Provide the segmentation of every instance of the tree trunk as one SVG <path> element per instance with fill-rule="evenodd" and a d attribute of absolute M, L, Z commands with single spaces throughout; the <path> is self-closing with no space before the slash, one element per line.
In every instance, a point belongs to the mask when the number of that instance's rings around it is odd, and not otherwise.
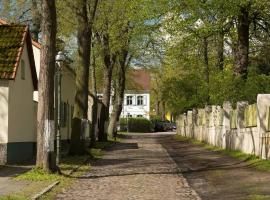
<path fill-rule="evenodd" d="M 122 111 L 124 98 L 125 85 L 126 77 L 126 69 L 128 64 L 126 64 L 128 53 L 127 51 L 123 50 L 121 54 L 119 59 L 118 74 L 118 81 L 116 85 L 115 94 L 115 100 L 113 106 L 113 110 L 111 114 L 108 129 L 108 134 L 113 137 L 115 137 L 117 132 L 117 122 L 118 122 Z"/>
<path fill-rule="evenodd" d="M 115 63 L 116 56 L 111 54 L 109 46 L 109 36 L 106 32 L 102 37 L 102 46 L 104 66 L 103 81 L 103 94 L 101 110 L 99 118 L 99 127 L 98 140 L 101 141 L 107 141 L 107 131 L 109 120 L 109 112 L 111 93 L 111 85 L 113 68 Z"/>
<path fill-rule="evenodd" d="M 76 15 L 77 13 L 78 24 L 77 31 L 78 53 L 78 65 L 76 71 L 76 89 L 75 98 L 74 111 L 72 123 L 71 142 L 69 153 L 72 155 L 77 155 L 85 153 L 84 137 L 84 133 L 82 133 L 82 123 L 81 125 L 83 119 L 88 119 L 88 97 L 89 75 L 90 54 L 91 46 L 91 32 L 89 26 L 87 12 L 87 0 L 78 0 L 77 5 L 78 9 Z"/>
<path fill-rule="evenodd" d="M 54 92 L 54 80 L 55 66 L 56 44 L 56 13 L 55 0 L 42 0 L 42 25 L 41 29 L 42 33 L 42 41 L 40 69 L 39 80 L 39 97 L 37 121 L 37 153 L 36 166 L 43 169 L 48 172 L 54 172 L 57 170 L 55 157 L 54 146 Z"/>
<path fill-rule="evenodd" d="M 156 116 L 159 116 L 160 114 L 160 102 L 157 98 L 155 101 L 155 104 Z"/>
<path fill-rule="evenodd" d="M 205 37 L 203 39 L 203 56 L 205 68 L 204 71 L 205 69 L 205 74 L 206 90 L 207 90 L 206 93 L 207 97 L 206 102 L 208 105 L 210 100 L 209 91 L 209 65 L 208 50 L 208 39 L 209 38 Z"/>
<path fill-rule="evenodd" d="M 166 112 L 165 103 L 163 100 L 161 103 L 161 120 L 164 121 L 166 120 Z"/>
<path fill-rule="evenodd" d="M 250 24 L 249 17 L 249 13 L 250 5 L 246 5 L 248 6 L 242 7 L 240 9 L 240 15 L 239 13 L 238 18 L 237 23 L 238 21 L 237 28 L 238 41 L 237 45 L 235 61 L 234 72 L 235 75 L 241 76 L 244 78 L 248 77 L 247 76 L 247 70 L 249 59 L 248 61 L 249 45 L 249 28 Z"/>
<path fill-rule="evenodd" d="M 90 146 L 92 146 L 94 145 L 96 141 L 97 123 L 97 112 L 98 108 L 97 101 L 96 81 L 96 61 L 95 56 L 93 50 L 92 51 L 92 56 L 91 60 L 92 60 L 90 79 L 91 79 L 91 95 L 92 101 L 91 116 L 91 122 L 92 124 L 90 132 Z"/>
<path fill-rule="evenodd" d="M 103 91 L 102 106 L 100 114 L 100 118 L 99 133 L 99 141 L 106 141 L 107 139 L 107 129 L 109 117 L 110 98 L 111 94 L 111 87 L 112 73 L 112 69 L 109 65 L 109 67 L 105 67 L 103 77 Z"/>
<path fill-rule="evenodd" d="M 222 71 L 224 67 L 224 32 L 222 31 L 218 34 L 217 39 L 217 67 Z"/>
<path fill-rule="evenodd" d="M 38 7 L 37 2 L 36 0 L 32 0 L 32 5 L 31 9 L 32 21 L 33 27 L 31 32 L 32 34 L 32 38 L 36 41 L 38 42 L 40 30 L 40 16 L 41 18 L 40 13 Z"/>

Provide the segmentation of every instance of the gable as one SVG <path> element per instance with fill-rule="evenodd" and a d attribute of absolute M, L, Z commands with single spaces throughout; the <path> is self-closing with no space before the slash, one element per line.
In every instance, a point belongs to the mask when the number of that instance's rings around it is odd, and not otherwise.
<path fill-rule="evenodd" d="M 37 90 L 37 78 L 34 59 L 32 46 L 30 33 L 29 32 L 27 26 L 21 25 L 7 25 L 3 24 L 5 25 L 0 25 L 0 79 L 8 79 L 10 80 L 15 79 L 18 68 L 22 54 L 23 48 L 25 43 L 26 43 L 29 60 L 31 69 L 31 72 L 34 89 Z"/>

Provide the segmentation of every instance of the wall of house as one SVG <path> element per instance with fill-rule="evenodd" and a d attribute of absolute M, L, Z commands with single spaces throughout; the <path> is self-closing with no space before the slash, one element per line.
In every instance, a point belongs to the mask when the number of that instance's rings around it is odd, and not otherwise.
<path fill-rule="evenodd" d="M 269 158 L 270 154 L 270 94 L 259 94 L 257 98 L 257 103 L 250 105 L 246 102 L 238 102 L 236 108 L 234 110 L 229 102 L 224 102 L 223 106 L 207 106 L 204 108 L 191 110 L 179 116 L 177 120 L 177 133 L 183 136 L 191 138 L 225 149 L 239 150 L 245 153 L 252 154 L 259 156 L 262 158 Z"/>
<path fill-rule="evenodd" d="M 32 45 L 34 57 L 35 65 L 36 67 L 36 71 L 38 79 L 39 79 L 40 65 L 40 49 L 33 45 Z M 34 91 L 33 98 L 35 101 L 38 101 L 38 91 Z"/>
<path fill-rule="evenodd" d="M 0 80 L 0 165 L 6 163 L 7 144 L 8 138 L 8 107 L 9 109 L 8 102 L 9 90 L 8 85 L 8 81 L 6 80 Z"/>
<path fill-rule="evenodd" d="M 127 117 L 127 115 L 132 115 L 132 117 L 138 117 L 136 116 L 141 115 L 144 117 L 148 119 L 150 119 L 150 94 L 148 93 L 138 93 L 126 92 L 124 98 L 124 106 L 121 115 L 121 117 Z M 137 105 L 137 96 L 143 96 L 144 98 L 144 104 L 142 105 Z M 127 105 L 127 96 L 133 96 L 132 105 Z"/>
<path fill-rule="evenodd" d="M 20 64 L 18 68 L 15 80 L 9 80 L 9 101 L 8 128 L 9 126 L 8 135 L 8 155 L 7 159 L 9 163 L 14 161 L 18 161 L 18 159 L 24 160 L 32 157 L 34 153 L 35 144 L 36 138 L 36 129 L 35 131 L 36 123 L 36 114 L 35 105 L 33 99 L 33 93 L 34 89 L 32 79 L 30 65 L 26 46 L 25 44 L 23 51 Z M 25 63 L 25 79 L 23 80 L 21 76 L 21 63 L 23 59 Z"/>
<path fill-rule="evenodd" d="M 64 115 L 66 115 L 65 118 L 66 119 L 64 124 L 66 125 L 61 128 L 61 137 L 63 140 L 67 140 L 70 139 L 71 135 L 72 114 L 72 107 L 74 106 L 75 96 L 75 74 L 65 67 L 62 72 L 61 93 L 61 101 L 66 104 L 65 112 Z"/>
<path fill-rule="evenodd" d="M 0 80 L 0 143 L 7 143 L 8 139 L 8 98 L 9 94 L 8 81 L 6 80 Z"/>

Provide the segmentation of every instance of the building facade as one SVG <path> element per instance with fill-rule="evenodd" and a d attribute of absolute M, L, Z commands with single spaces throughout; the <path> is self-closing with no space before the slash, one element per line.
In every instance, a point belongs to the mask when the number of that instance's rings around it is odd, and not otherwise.
<path fill-rule="evenodd" d="M 8 25 L 0 22 L 0 164 L 13 163 L 23 161 L 32 158 L 35 153 L 36 132 L 35 128 L 36 120 L 36 108 L 33 99 L 33 93 L 37 88 L 37 78 L 30 34 L 27 26 L 21 25 Z"/>
<path fill-rule="evenodd" d="M 145 69 L 132 69 L 128 72 L 127 76 L 127 80 L 126 89 L 124 95 L 123 110 L 122 108 L 121 116 L 122 118 L 131 117 L 143 117 L 149 119 L 150 119 L 150 84 L 151 80 L 149 71 Z M 96 96 L 101 100 L 103 96 L 101 92 Z M 112 102 L 110 104 L 110 113 L 112 110 Z M 111 100 L 112 101 L 112 97 Z"/>

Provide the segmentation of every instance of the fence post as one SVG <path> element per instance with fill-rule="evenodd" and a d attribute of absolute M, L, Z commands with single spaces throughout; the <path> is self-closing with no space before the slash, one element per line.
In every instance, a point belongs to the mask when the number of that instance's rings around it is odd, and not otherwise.
<path fill-rule="evenodd" d="M 223 137 L 222 147 L 223 149 L 230 148 L 227 145 L 227 137 L 229 140 L 230 129 L 231 131 L 230 122 L 230 117 L 232 109 L 231 103 L 227 101 L 223 103 L 223 108 L 224 112 L 223 115 L 222 132 L 222 139 Z"/>
<path fill-rule="evenodd" d="M 259 139 L 259 148 L 258 152 L 261 157 L 261 158 L 265 159 L 269 158 L 270 140 L 269 118 L 270 116 L 269 110 L 270 106 L 270 94 L 259 94 L 257 97 L 257 112 L 258 110 L 257 117 L 257 124 Z"/>

